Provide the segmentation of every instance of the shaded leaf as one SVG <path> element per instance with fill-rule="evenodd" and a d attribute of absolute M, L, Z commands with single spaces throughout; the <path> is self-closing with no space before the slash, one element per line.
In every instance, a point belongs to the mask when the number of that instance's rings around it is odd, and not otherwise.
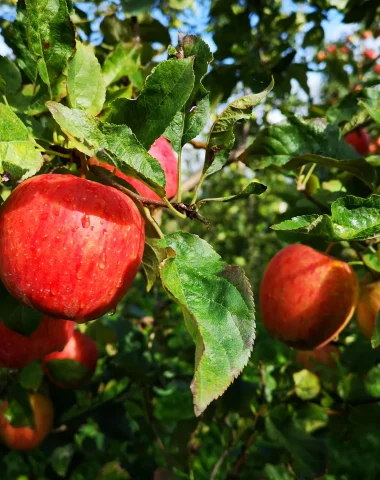
<path fill-rule="evenodd" d="M 146 238 L 144 253 L 142 261 L 142 265 L 147 284 L 146 288 L 149 293 L 156 280 L 160 275 L 159 271 L 159 267 L 160 263 L 164 260 L 165 256 L 165 252 L 162 248 L 158 248 L 157 245 L 158 240 Z"/>
<path fill-rule="evenodd" d="M 0 73 L 1 77 L 4 82 L 3 92 L 7 95 L 10 92 L 16 91 L 20 88 L 22 83 L 21 74 L 18 68 L 14 62 L 8 58 L 0 56 Z"/>
<path fill-rule="evenodd" d="M 4 411 L 4 416 L 10 424 L 16 428 L 26 426 L 33 428 L 35 424 L 34 421 L 34 414 L 30 403 L 28 391 L 24 388 L 18 383 L 14 383 L 10 388 L 8 392 L 7 398 L 8 402 L 8 408 Z"/>
<path fill-rule="evenodd" d="M 166 248 L 168 257 L 161 265 L 161 279 L 166 290 L 181 307 L 184 315 L 186 325 L 196 345 L 195 362 L 195 374 L 191 387 L 194 399 L 195 414 L 199 415 L 204 411 L 211 401 L 219 397 L 239 374 L 247 363 L 252 349 L 255 333 L 254 306 L 251 288 L 242 270 L 238 267 L 232 267 L 223 263 L 220 257 L 207 243 L 196 236 L 185 233 L 175 233 L 166 236 L 157 243 L 159 247 Z"/>
<path fill-rule="evenodd" d="M 130 75 L 137 72 L 140 66 L 140 55 L 141 47 L 132 43 L 125 44 L 119 43 L 116 47 L 114 51 L 110 53 L 105 60 L 102 69 L 106 86 L 118 81 L 121 77 Z"/>
<path fill-rule="evenodd" d="M 72 444 L 69 444 L 55 448 L 51 455 L 51 464 L 56 474 L 62 477 L 65 477 L 71 462 L 74 452 L 74 448 Z"/>
<path fill-rule="evenodd" d="M 43 379 L 44 373 L 42 369 L 41 363 L 36 361 L 29 364 L 23 368 L 20 374 L 19 381 L 22 387 L 28 390 L 32 390 L 36 391 L 38 390 Z"/>
<path fill-rule="evenodd" d="M 377 313 L 375 327 L 374 331 L 372 335 L 371 342 L 372 348 L 377 348 L 380 344 L 380 311 Z"/>

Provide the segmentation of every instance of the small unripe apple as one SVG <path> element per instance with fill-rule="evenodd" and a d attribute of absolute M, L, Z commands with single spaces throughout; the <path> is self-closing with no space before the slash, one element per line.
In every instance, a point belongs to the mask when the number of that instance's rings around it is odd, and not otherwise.
<path fill-rule="evenodd" d="M 361 284 L 359 298 L 355 315 L 359 327 L 365 337 L 371 339 L 373 333 L 375 328 L 377 314 L 380 309 L 380 281 Z"/>
<path fill-rule="evenodd" d="M 92 376 L 95 370 L 98 358 L 98 349 L 95 341 L 88 336 L 76 330 L 63 350 L 51 353 L 43 358 L 42 362 L 43 368 L 47 376 L 53 383 L 62 388 L 78 388 L 89 380 Z"/>
<path fill-rule="evenodd" d="M 316 193 L 320 188 L 320 183 L 319 179 L 316 175 L 312 174 L 308 180 L 306 184 L 306 192 L 312 195 Z"/>
<path fill-rule="evenodd" d="M 326 58 L 326 53 L 323 51 L 319 51 L 317 55 L 317 58 L 318 62 L 323 62 Z"/>
<path fill-rule="evenodd" d="M 21 302 L 52 317 L 70 319 L 81 322 L 97 318 L 115 308 L 132 284 L 141 262 L 144 248 L 144 222 L 137 208 L 131 199 L 116 189 L 71 175 L 47 174 L 34 177 L 20 184 L 7 199 L 0 211 L 0 277 L 8 291 Z"/>
<path fill-rule="evenodd" d="M 298 244 L 286 247 L 276 254 L 269 263 L 265 271 L 260 288 L 260 305 L 262 321 L 271 335 L 297 349 L 310 350 L 327 344 L 346 326 L 353 314 L 357 302 L 359 286 L 355 273 L 348 264 L 321 253 L 307 246 Z"/>
<path fill-rule="evenodd" d="M 44 315 L 38 328 L 32 333 L 29 338 L 8 328 L 0 321 L 0 367 L 4 367 L 14 369 L 18 369 L 23 367 L 35 360 L 39 360 L 47 354 L 54 351 L 62 349 L 73 334 L 75 322 L 64 320 L 59 320 L 45 316 Z"/>
<path fill-rule="evenodd" d="M 365 129 L 357 129 L 344 136 L 345 141 L 351 145 L 357 152 L 359 154 L 364 156 L 369 154 L 370 137 L 368 133 Z"/>
<path fill-rule="evenodd" d="M 166 179 L 166 198 L 172 198 L 177 194 L 178 186 L 178 160 L 169 142 L 165 137 L 161 136 L 153 144 L 149 151 L 150 154 L 159 161 L 164 171 Z M 120 171 L 116 171 L 116 176 L 130 183 L 142 197 L 148 198 L 154 200 L 160 200 L 159 196 L 147 186 L 137 179 L 129 177 Z M 99 162 L 96 158 L 92 157 L 89 161 L 89 165 L 95 165 L 103 167 L 109 171 L 113 171 L 115 169 L 110 165 L 105 163 Z"/>
<path fill-rule="evenodd" d="M 54 413 L 52 403 L 49 398 L 40 394 L 30 394 L 30 401 L 34 416 L 35 428 L 27 426 L 23 427 L 14 427 L 9 423 L 4 414 L 9 404 L 5 401 L 0 407 L 0 437 L 2 441 L 8 448 L 23 451 L 31 450 L 39 446 L 51 430 L 53 423 Z"/>
<path fill-rule="evenodd" d="M 367 49 L 364 51 L 364 55 L 366 59 L 371 60 L 375 60 L 378 56 L 378 55 L 375 50 L 370 49 Z"/>
<path fill-rule="evenodd" d="M 312 371 L 318 368 L 318 364 L 321 364 L 327 367 L 332 369 L 336 367 L 336 357 L 340 357 L 341 354 L 339 349 L 335 345 L 328 344 L 320 348 L 314 350 L 306 351 L 298 350 L 296 353 L 296 362 L 305 368 Z"/>

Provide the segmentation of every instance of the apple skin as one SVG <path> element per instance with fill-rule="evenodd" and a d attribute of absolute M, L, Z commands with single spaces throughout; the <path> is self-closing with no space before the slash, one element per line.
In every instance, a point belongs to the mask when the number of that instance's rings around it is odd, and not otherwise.
<path fill-rule="evenodd" d="M 374 50 L 370 49 L 366 49 L 364 53 L 365 58 L 369 60 L 375 60 L 378 56 L 378 55 Z"/>
<path fill-rule="evenodd" d="M 375 73 L 380 74 L 380 64 L 376 64 L 374 67 L 374 69 Z"/>
<path fill-rule="evenodd" d="M 74 320 L 78 323 L 97 318 L 115 308 L 132 284 L 142 259 L 145 237 L 143 220 L 133 201 L 116 189 L 70 175 L 48 174 L 34 177 L 20 184 L 7 199 L 0 212 L 0 276 L 5 286 L 12 295 L 21 302 L 52 317 Z"/>
<path fill-rule="evenodd" d="M 176 196 L 178 189 L 178 160 L 173 150 L 169 141 L 161 135 L 153 144 L 149 151 L 150 154 L 159 161 L 164 171 L 166 179 L 166 197 L 171 198 Z M 147 186 L 137 179 L 129 177 L 120 171 L 116 171 L 116 176 L 126 181 L 135 188 L 138 193 L 143 197 L 153 200 L 161 200 L 161 198 Z M 90 164 L 100 166 L 110 171 L 114 171 L 114 167 L 110 164 L 99 162 L 96 158 L 92 157 L 89 161 Z"/>
<path fill-rule="evenodd" d="M 13 427 L 5 418 L 4 413 L 9 405 L 5 401 L 0 407 L 0 437 L 2 441 L 8 448 L 16 450 L 25 451 L 34 449 L 43 441 L 50 431 L 53 424 L 54 412 L 51 400 L 47 396 L 36 393 L 30 395 L 30 401 L 34 414 L 35 428 L 25 427 Z"/>
<path fill-rule="evenodd" d="M 311 350 L 329 343 L 346 325 L 352 316 L 357 302 L 359 288 L 357 279 L 355 274 L 349 265 L 319 252 L 307 246 L 298 244 L 286 247 L 276 254 L 269 263 L 263 277 L 260 290 L 260 306 L 263 323 L 272 336 L 297 349 L 304 350 Z"/>
<path fill-rule="evenodd" d="M 377 314 L 380 308 L 380 281 L 362 284 L 361 283 L 359 298 L 355 315 L 359 328 L 365 337 L 370 340 L 374 331 L 375 327 Z"/>
<path fill-rule="evenodd" d="M 88 336 L 76 330 L 62 351 L 53 352 L 43 358 L 42 365 L 46 375 L 47 375 L 51 382 L 62 388 L 78 388 L 89 380 L 92 376 L 96 368 L 98 357 L 98 350 L 96 342 Z M 57 380 L 53 375 L 49 368 L 49 362 L 53 361 L 66 360 L 68 359 L 75 361 L 86 367 L 84 376 L 81 378 L 74 381 L 70 381 L 63 383 Z"/>
<path fill-rule="evenodd" d="M 370 137 L 368 133 L 365 129 L 359 129 L 351 132 L 344 137 L 345 141 L 351 145 L 357 152 L 359 154 L 364 156 L 368 154 L 369 152 L 370 141 Z"/>
<path fill-rule="evenodd" d="M 64 320 L 59 321 L 50 317 L 44 316 L 38 328 L 32 333 L 29 338 L 8 328 L 0 321 L 0 367 L 15 369 L 22 368 L 34 360 L 38 360 L 51 352 L 62 349 L 69 340 L 72 335 L 74 330 L 75 322 Z"/>
<path fill-rule="evenodd" d="M 335 356 L 340 357 L 341 353 L 339 349 L 335 346 L 329 344 L 314 350 L 307 351 L 303 350 L 296 350 L 296 362 L 302 366 L 306 369 L 312 371 L 318 368 L 318 364 L 321 364 L 331 369 L 336 368 L 336 361 Z"/>

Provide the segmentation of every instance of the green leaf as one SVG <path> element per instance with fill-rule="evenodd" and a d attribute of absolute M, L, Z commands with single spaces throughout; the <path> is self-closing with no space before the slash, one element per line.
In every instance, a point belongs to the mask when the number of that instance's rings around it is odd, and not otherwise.
<path fill-rule="evenodd" d="M 168 257 L 161 265 L 161 278 L 165 289 L 180 306 L 183 312 L 186 325 L 196 345 L 195 362 L 195 373 L 191 387 L 193 394 L 196 415 L 200 415 L 212 401 L 220 396 L 240 373 L 248 361 L 253 344 L 255 333 L 254 306 L 251 288 L 243 272 L 239 267 L 226 265 L 219 256 L 205 241 L 194 235 L 179 232 L 166 236 L 157 243 L 159 247 L 166 248 Z"/>
<path fill-rule="evenodd" d="M 324 36 L 324 32 L 323 28 L 319 25 L 314 25 L 311 29 L 307 31 L 304 37 L 303 43 L 303 47 L 314 46 L 318 46 L 323 42 Z"/>
<path fill-rule="evenodd" d="M 27 14 L 24 0 L 19 0 L 17 3 L 17 13 L 16 20 L 11 23 L 2 24 L 2 33 L 7 43 L 12 49 L 19 67 L 23 70 L 30 80 L 34 83 L 37 77 L 37 61 L 29 50 L 28 46 L 27 31 Z"/>
<path fill-rule="evenodd" d="M 354 240 L 364 240 L 378 237 L 380 234 L 380 195 L 373 195 L 365 199 L 352 196 L 348 196 L 340 198 L 331 204 L 331 216 L 326 214 L 322 215 L 309 215 L 294 217 L 271 227 L 272 229 L 282 231 L 294 231 L 323 237 L 331 241 Z"/>
<path fill-rule="evenodd" d="M 101 69 L 98 61 L 91 46 L 86 46 L 79 42 L 77 42 L 76 50 L 75 54 L 68 63 L 67 86 L 68 100 L 71 107 L 84 110 L 90 114 L 95 116 L 101 111 L 105 100 L 106 88 Z"/>
<path fill-rule="evenodd" d="M 271 83 L 265 90 L 258 94 L 254 94 L 243 97 L 231 103 L 221 114 L 214 123 L 209 134 L 206 151 L 205 163 L 203 169 L 202 176 L 206 177 L 220 170 L 228 160 L 229 154 L 234 145 L 235 140 L 234 129 L 236 122 L 243 120 L 250 120 L 253 107 L 257 105 L 267 96 L 274 86 L 273 78 Z"/>
<path fill-rule="evenodd" d="M 165 175 L 159 162 L 146 151 L 128 127 L 124 125 L 114 125 L 100 122 L 85 112 L 75 109 L 70 109 L 55 102 L 48 102 L 47 105 L 54 118 L 76 148 L 87 155 L 94 156 L 114 166 L 126 174 L 142 181 L 162 197 L 165 195 Z"/>
<path fill-rule="evenodd" d="M 39 388 L 43 379 L 44 374 L 42 369 L 41 362 L 32 362 L 23 368 L 20 374 L 19 381 L 22 387 L 26 389 L 26 390 L 30 390 L 37 391 Z"/>
<path fill-rule="evenodd" d="M 372 397 L 376 398 L 380 398 L 380 365 L 375 365 L 375 366 L 371 368 L 365 377 L 365 387 L 368 394 Z"/>
<path fill-rule="evenodd" d="M 364 264 L 372 270 L 380 273 L 380 260 L 378 254 L 373 253 L 369 252 L 370 253 L 363 254 L 362 257 Z"/>
<path fill-rule="evenodd" d="M 169 2 L 168 4 L 170 8 L 177 10 L 183 10 L 191 5 L 192 1 L 193 0 L 169 0 Z"/>
<path fill-rule="evenodd" d="M 372 333 L 371 344 L 372 348 L 377 348 L 380 344 L 380 309 L 378 313 L 377 312 L 375 327 L 373 334 Z"/>
<path fill-rule="evenodd" d="M 112 123 L 128 125 L 145 148 L 149 149 L 155 140 L 162 135 L 176 114 L 184 105 L 192 91 L 194 83 L 193 60 L 189 58 L 180 60 L 170 60 L 160 63 L 147 78 L 139 96 L 135 100 L 121 99 L 116 100 L 111 106 L 107 120 Z"/>
<path fill-rule="evenodd" d="M 142 265 L 147 284 L 146 288 L 149 293 L 156 280 L 160 274 L 159 269 L 160 263 L 165 259 L 165 253 L 163 249 L 157 247 L 158 239 L 152 239 L 146 238 L 144 253 L 142 261 Z"/>
<path fill-rule="evenodd" d="M 380 109 L 379 105 L 380 101 L 380 95 L 378 91 L 377 92 L 377 98 L 375 99 L 370 99 L 366 101 L 359 101 L 359 105 L 362 105 L 373 119 L 376 123 L 380 123 Z"/>
<path fill-rule="evenodd" d="M 267 187 L 264 185 L 255 181 L 253 181 L 241 192 L 238 194 L 226 197 L 205 199 L 200 200 L 197 204 L 200 205 L 204 203 L 213 201 L 222 202 L 226 202 L 235 201 L 235 200 L 248 198 L 252 194 L 256 195 L 260 195 L 266 191 Z"/>
<path fill-rule="evenodd" d="M 145 13 L 148 10 L 152 8 L 155 2 L 155 0 L 122 0 L 123 8 L 125 12 L 129 15 L 137 15 L 141 13 Z"/>
<path fill-rule="evenodd" d="M 7 395 L 8 399 L 8 407 L 4 413 L 5 417 L 9 423 L 16 428 L 26 426 L 34 428 L 35 423 L 34 418 L 34 414 L 30 403 L 28 391 L 24 388 L 18 383 L 14 383 L 10 388 Z"/>
<path fill-rule="evenodd" d="M 6 105 L 0 103 L 0 168 L 4 171 L 9 171 L 13 179 L 25 179 L 35 174 L 41 168 L 43 161 L 41 154 L 37 149 L 37 145 L 31 136 L 27 128 L 12 110 Z"/>
<path fill-rule="evenodd" d="M 332 125 L 326 126 L 319 121 L 311 123 L 305 123 L 297 117 L 290 117 L 286 123 L 275 124 L 265 128 L 261 131 L 254 142 L 242 156 L 242 160 L 250 169 L 281 168 L 288 170 L 294 170 L 310 162 L 329 167 L 335 167 L 351 173 L 359 178 L 372 188 L 376 180 L 376 173 L 374 168 L 370 165 L 349 145 L 341 138 L 338 127 Z"/>
<path fill-rule="evenodd" d="M 75 34 L 73 25 L 70 19 L 68 5 L 66 0 L 25 0 L 27 11 L 27 29 L 30 51 L 37 61 L 37 66 L 39 74 L 42 80 L 48 87 L 50 91 L 53 85 L 66 66 L 68 60 L 74 52 L 75 46 Z"/>
<path fill-rule="evenodd" d="M 45 366 L 48 370 L 52 378 L 63 385 L 74 385 L 80 383 L 87 378 L 90 372 L 89 372 L 88 368 L 76 360 L 66 358 L 64 359 L 53 359 L 45 362 Z"/>
<path fill-rule="evenodd" d="M 6 57 L 0 56 L 0 74 L 5 84 L 3 88 L 4 93 L 7 95 L 8 93 L 16 91 L 20 89 L 22 83 L 21 74 L 18 68 L 13 61 Z"/>
<path fill-rule="evenodd" d="M 293 374 L 293 378 L 295 385 L 295 391 L 297 396 L 303 400 L 310 400 L 314 398 L 319 394 L 320 390 L 320 384 L 318 376 L 306 369 L 300 371 Z"/>
<path fill-rule="evenodd" d="M 66 477 L 67 472 L 71 462 L 74 452 L 74 448 L 72 444 L 69 444 L 55 448 L 51 455 L 51 459 L 50 459 L 52 467 L 57 475 L 61 477 Z"/>
<path fill-rule="evenodd" d="M 121 77 L 128 76 L 138 71 L 140 67 L 141 46 L 130 43 L 125 44 L 119 43 L 113 52 L 106 58 L 102 68 L 106 86 L 118 81 Z"/>

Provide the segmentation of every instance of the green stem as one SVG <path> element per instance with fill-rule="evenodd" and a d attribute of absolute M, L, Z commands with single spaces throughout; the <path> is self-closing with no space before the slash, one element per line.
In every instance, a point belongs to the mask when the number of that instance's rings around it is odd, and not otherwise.
<path fill-rule="evenodd" d="M 160 238 L 164 238 L 164 235 L 158 224 L 152 216 L 150 211 L 148 207 L 143 206 L 146 215 L 151 224 L 156 231 Z"/>
<path fill-rule="evenodd" d="M 182 219 L 186 219 L 187 218 L 186 215 L 181 213 L 173 207 L 169 201 L 166 197 L 163 197 L 163 201 L 165 204 L 169 209 L 174 214 L 178 217 Z"/>
<path fill-rule="evenodd" d="M 310 168 L 306 175 L 305 176 L 303 183 L 305 186 L 306 188 L 307 183 L 310 178 L 312 173 L 317 165 L 316 163 L 313 163 Z"/>
<path fill-rule="evenodd" d="M 195 204 L 200 190 L 203 183 L 206 177 L 205 174 L 203 174 L 200 179 L 196 188 L 192 199 L 191 204 Z"/>
<path fill-rule="evenodd" d="M 182 200 L 182 148 L 181 146 L 178 156 L 178 186 L 177 197 L 177 201 L 179 204 Z"/>
<path fill-rule="evenodd" d="M 43 149 L 44 153 L 51 155 L 53 155 L 64 158 L 69 159 L 71 159 L 71 155 L 70 154 L 66 154 L 52 150 L 47 149 Z"/>

